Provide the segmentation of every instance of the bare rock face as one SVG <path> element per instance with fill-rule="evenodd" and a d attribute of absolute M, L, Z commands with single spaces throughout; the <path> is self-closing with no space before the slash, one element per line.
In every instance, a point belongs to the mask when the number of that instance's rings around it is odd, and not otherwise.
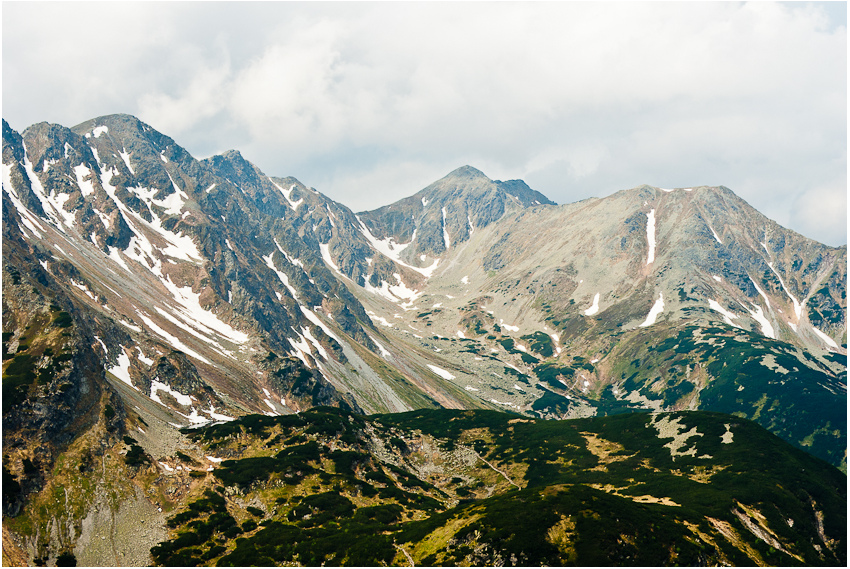
<path fill-rule="evenodd" d="M 407 244 L 402 258 L 422 268 L 423 255 L 429 260 L 443 255 L 451 248 L 453 243 L 456 247 L 468 240 L 477 228 L 483 228 L 500 219 L 509 211 L 541 205 L 556 205 L 546 197 L 530 188 L 521 179 L 504 182 L 491 180 L 478 170 L 470 166 L 463 166 L 412 196 L 373 211 L 358 214 L 359 218 L 378 239 L 392 239 L 399 244 Z"/>

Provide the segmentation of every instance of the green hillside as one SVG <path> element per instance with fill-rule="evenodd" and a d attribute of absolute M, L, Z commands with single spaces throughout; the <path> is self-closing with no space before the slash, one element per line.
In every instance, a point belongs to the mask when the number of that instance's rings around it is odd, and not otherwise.
<path fill-rule="evenodd" d="M 445 565 L 720 565 L 846 565 L 846 476 L 836 468 L 789 445 L 752 422 L 732 416 L 705 412 L 630 414 L 565 421 L 546 421 L 489 411 L 426 410 L 366 417 L 331 408 L 319 408 L 287 417 L 252 416 L 190 432 L 205 455 L 221 460 L 212 471 L 192 473 L 199 482 L 187 507 L 169 519 L 170 539 L 153 548 L 154 561 L 161 565 Z"/>

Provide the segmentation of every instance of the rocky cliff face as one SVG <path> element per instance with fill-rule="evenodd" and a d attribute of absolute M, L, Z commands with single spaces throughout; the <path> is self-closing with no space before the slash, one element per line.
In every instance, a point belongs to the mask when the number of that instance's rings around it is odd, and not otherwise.
<path fill-rule="evenodd" d="M 4 198 L 14 221 L 8 225 L 25 246 L 40 250 L 42 269 L 58 276 L 60 260 L 74 272 L 70 290 L 85 306 L 124 328 L 122 342 L 103 334 L 104 364 L 131 385 L 149 392 L 160 370 L 147 362 L 175 349 L 187 355 L 186 368 L 197 391 L 181 392 L 186 397 L 198 396 L 209 388 L 225 397 L 214 401 L 236 413 L 249 411 L 287 412 L 286 393 L 258 399 L 271 380 L 262 363 L 271 353 L 295 356 L 319 384 L 327 384 L 322 401 L 345 400 L 347 378 L 369 368 L 372 378 L 358 388 L 365 392 L 358 398 L 367 410 L 387 410 L 409 408 L 394 392 L 349 344 L 377 353 L 373 338 L 380 336 L 341 276 L 362 281 L 411 271 L 373 253 L 351 212 L 293 179 L 270 179 L 234 151 L 202 161 L 197 161 L 171 140 L 132 117 L 110 115 L 69 129 L 47 124 L 34 125 L 20 136 L 8 129 L 4 141 Z M 192 417 L 204 417 L 204 409 L 183 405 L 180 411 Z"/>
<path fill-rule="evenodd" d="M 400 258 L 418 267 L 423 274 L 430 275 L 439 263 L 433 263 L 445 257 L 454 244 L 455 249 L 470 239 L 476 228 L 483 228 L 500 219 L 508 212 L 543 204 L 556 205 L 547 198 L 530 188 L 520 180 L 504 182 L 491 180 L 478 170 L 470 166 L 463 166 L 412 196 L 373 211 L 359 213 L 358 218 L 376 239 L 393 243 Z"/>

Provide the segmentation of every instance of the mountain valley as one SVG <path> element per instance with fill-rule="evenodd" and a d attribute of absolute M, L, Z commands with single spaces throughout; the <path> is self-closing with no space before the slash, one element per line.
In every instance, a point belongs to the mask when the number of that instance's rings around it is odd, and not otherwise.
<path fill-rule="evenodd" d="M 266 175 L 234 149 L 199 161 L 165 135 L 129 115 L 109 115 L 70 128 L 41 122 L 17 133 L 3 121 L 3 563 L 55 564 L 72 558 L 83 564 L 397 564 L 846 564 L 846 247 L 828 247 L 778 225 L 723 186 L 665 189 L 645 185 L 560 206 L 519 180 L 496 181 L 465 165 L 411 196 L 376 210 L 357 213 L 295 179 Z M 552 512 L 523 546 L 500 512 L 532 512 L 541 506 Z M 266 550 L 259 546 L 270 537 L 306 544 L 301 550 Z M 625 529 L 619 537 L 592 528 L 622 517 Z M 357 542 L 378 531 L 384 541 L 373 551 L 359 551 Z M 182 537 L 190 525 L 210 531 L 209 539 Z M 328 547 L 329 534 L 349 536 L 352 546 Z M 691 445 L 679 435 L 693 432 L 702 437 Z M 210 508 L 224 513 L 212 528 Z M 256 468 L 270 477 L 244 479 Z"/>

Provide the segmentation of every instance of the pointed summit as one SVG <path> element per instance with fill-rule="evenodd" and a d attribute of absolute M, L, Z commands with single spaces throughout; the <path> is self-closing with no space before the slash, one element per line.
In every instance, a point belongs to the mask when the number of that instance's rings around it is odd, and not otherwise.
<path fill-rule="evenodd" d="M 454 170 L 415 195 L 419 198 L 425 197 L 428 201 L 440 200 L 439 193 L 446 191 L 453 197 L 457 197 L 459 191 L 473 195 L 481 196 L 486 194 L 501 195 L 506 199 L 524 207 L 539 205 L 557 205 L 542 194 L 532 189 L 523 180 L 516 180 L 500 181 L 491 179 L 481 171 L 469 165 L 464 165 Z"/>
<path fill-rule="evenodd" d="M 543 195 L 531 189 L 521 180 L 502 181 L 492 180 L 479 170 L 469 165 L 463 165 L 413 195 L 381 208 L 359 214 L 359 218 L 374 235 L 381 239 L 390 238 L 397 243 L 409 243 L 401 259 L 418 267 L 428 266 L 435 260 L 445 255 L 452 247 L 469 240 L 477 228 L 483 228 L 501 218 L 509 212 L 531 207 L 556 204 Z"/>
<path fill-rule="evenodd" d="M 454 170 L 444 177 L 443 180 L 454 179 L 466 179 L 471 180 L 477 178 L 488 181 L 492 181 L 483 172 L 469 165 L 464 165 Z"/>

